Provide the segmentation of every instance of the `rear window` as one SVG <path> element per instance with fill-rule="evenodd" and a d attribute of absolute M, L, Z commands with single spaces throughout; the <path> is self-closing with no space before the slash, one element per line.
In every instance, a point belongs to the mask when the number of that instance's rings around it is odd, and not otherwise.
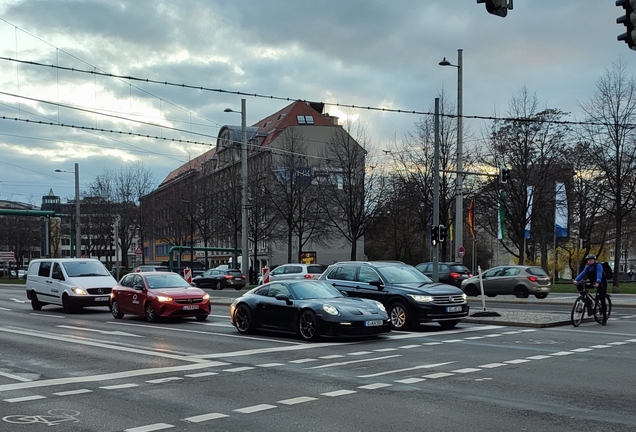
<path fill-rule="evenodd" d="M 307 267 L 307 273 L 314 274 L 319 274 L 323 273 L 324 269 L 324 266 L 320 265 L 310 265 L 308 266 Z"/>
<path fill-rule="evenodd" d="M 240 277 L 242 276 L 242 272 L 239 270 L 231 270 L 227 271 L 227 274 L 238 277 Z"/>
<path fill-rule="evenodd" d="M 547 274 L 542 268 L 538 267 L 530 267 L 526 269 L 526 272 L 532 275 L 539 276 L 548 276 Z"/>
<path fill-rule="evenodd" d="M 451 267 L 452 271 L 462 273 L 468 273 L 470 272 L 468 268 L 464 266 L 460 265 L 452 265 Z"/>

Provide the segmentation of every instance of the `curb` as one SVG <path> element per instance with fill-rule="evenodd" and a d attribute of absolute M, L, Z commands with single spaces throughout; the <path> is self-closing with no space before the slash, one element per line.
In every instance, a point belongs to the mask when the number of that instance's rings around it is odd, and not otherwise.
<path fill-rule="evenodd" d="M 562 326 L 567 325 L 571 325 L 571 320 L 563 321 L 557 321 L 545 323 L 528 322 L 508 321 L 499 321 L 494 319 L 482 318 L 469 318 L 462 319 L 462 322 L 481 324 L 497 325 L 506 326 L 524 327 L 533 328 L 544 328 Z M 583 323 L 592 322 L 595 320 L 589 317 L 582 320 Z"/>

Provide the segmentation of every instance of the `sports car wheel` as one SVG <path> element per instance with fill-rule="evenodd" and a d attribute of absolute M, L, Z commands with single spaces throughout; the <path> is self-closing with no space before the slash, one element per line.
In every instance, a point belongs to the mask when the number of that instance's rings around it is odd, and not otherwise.
<path fill-rule="evenodd" d="M 33 310 L 38 311 L 42 309 L 42 305 L 39 300 L 35 291 L 32 291 L 31 294 L 31 305 Z"/>
<path fill-rule="evenodd" d="M 120 312 L 119 305 L 117 300 L 113 300 L 111 304 L 111 312 L 114 318 L 119 319 L 123 318 L 124 314 Z"/>
<path fill-rule="evenodd" d="M 234 314 L 234 324 L 237 329 L 239 333 L 249 333 L 253 331 L 254 325 L 252 319 L 251 312 L 248 306 L 244 304 L 240 304 L 237 308 Z"/>
<path fill-rule="evenodd" d="M 146 320 L 151 323 L 155 323 L 158 319 L 153 306 L 151 302 L 147 302 L 144 308 Z"/>
<path fill-rule="evenodd" d="M 398 302 L 391 304 L 388 310 L 388 314 L 391 324 L 392 329 L 397 330 L 403 330 L 407 328 L 409 324 L 409 313 L 406 306 L 402 302 Z"/>
<path fill-rule="evenodd" d="M 319 337 L 319 326 L 318 319 L 313 311 L 305 310 L 301 314 L 299 318 L 298 325 L 298 333 L 302 339 L 309 341 L 316 341 Z"/>

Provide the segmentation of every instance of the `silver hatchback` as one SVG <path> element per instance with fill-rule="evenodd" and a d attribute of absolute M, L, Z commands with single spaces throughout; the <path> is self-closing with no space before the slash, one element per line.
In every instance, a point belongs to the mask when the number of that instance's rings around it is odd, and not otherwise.
<path fill-rule="evenodd" d="M 492 297 L 501 294 L 513 294 L 519 298 L 526 298 L 531 294 L 540 299 L 546 298 L 550 291 L 550 278 L 547 274 L 541 267 L 533 266 L 499 266 L 488 270 L 482 274 L 484 292 L 487 296 Z M 462 281 L 461 288 L 467 296 L 478 296 L 481 292 L 480 287 L 479 276 L 477 275 Z"/>
<path fill-rule="evenodd" d="M 301 264 L 292 263 L 288 264 L 284 264 L 277 267 L 270 272 L 269 279 L 270 282 L 282 280 L 302 279 L 307 280 L 316 279 L 320 278 L 321 274 L 326 270 L 327 266 L 318 264 Z"/>

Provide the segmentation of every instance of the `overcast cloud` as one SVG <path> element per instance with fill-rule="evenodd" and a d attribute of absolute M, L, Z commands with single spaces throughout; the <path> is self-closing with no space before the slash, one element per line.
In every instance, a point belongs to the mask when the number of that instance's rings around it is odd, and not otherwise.
<path fill-rule="evenodd" d="M 506 18 L 489 15 L 483 5 L 471 0 L 397 0 L 392 2 L 371 0 L 181 0 L 177 1 L 107 0 L 0 0 L 0 56 L 10 58 L 138 77 L 204 87 L 350 105 L 429 111 L 435 98 L 442 89 L 455 101 L 457 85 L 457 69 L 437 65 L 445 57 L 456 65 L 458 48 L 463 49 L 464 115 L 504 114 L 512 96 L 525 86 L 547 106 L 571 113 L 571 121 L 581 116 L 578 104 L 589 99 L 598 80 L 612 64 L 623 60 L 627 70 L 635 70 L 636 53 L 615 38 L 624 28 L 614 22 L 622 10 L 611 0 L 517 0 Z M 208 149 L 222 124 L 240 124 L 240 116 L 222 112 L 227 106 L 239 110 L 241 96 L 114 79 L 0 60 L 0 92 L 76 106 L 163 125 L 163 129 L 0 94 L 0 116 L 125 131 L 203 142 L 209 145 L 178 143 L 0 119 L 0 199 L 38 203 L 51 187 L 64 198 L 74 196 L 73 175 L 55 174 L 57 168 L 72 171 L 75 161 L 80 164 L 82 190 L 104 169 L 116 170 L 128 162 L 141 160 L 160 182 L 171 170 Z M 366 126 L 368 137 L 376 148 L 384 148 L 413 130 L 417 115 L 340 109 L 329 105 L 325 110 L 336 115 L 352 114 Z M 284 107 L 289 102 L 247 96 L 247 123 L 251 125 Z M 464 123 L 477 137 L 485 127 L 484 120 L 469 120 Z M 181 133 L 167 128 L 175 128 L 207 135 Z"/>

